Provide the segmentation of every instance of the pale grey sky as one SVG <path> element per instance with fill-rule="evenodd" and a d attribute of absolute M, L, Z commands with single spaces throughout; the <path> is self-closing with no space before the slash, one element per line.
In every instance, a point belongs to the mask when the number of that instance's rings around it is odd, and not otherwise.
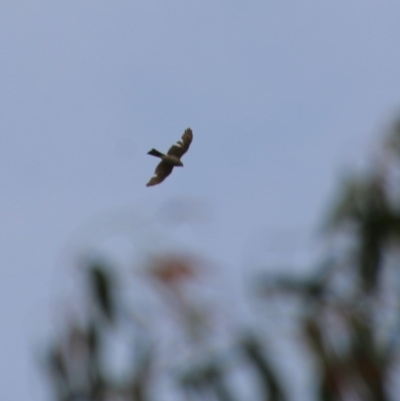
<path fill-rule="evenodd" d="M 302 237 L 308 237 L 319 222 L 343 166 L 354 166 L 368 153 L 380 128 L 396 113 L 400 98 L 399 1 L 256 1 L 252 2 L 122 1 L 15 1 L 0 4 L 0 181 L 3 193 L 1 200 L 0 303 L 0 400 L 43 400 L 44 394 L 34 355 L 54 312 L 51 305 L 57 298 L 59 277 L 64 277 L 56 260 L 83 225 L 97 214 L 126 207 L 149 221 L 166 201 L 183 197 L 204 203 L 213 219 L 201 228 L 181 228 L 173 234 L 226 265 L 239 265 L 255 232 L 293 229 Z M 185 167 L 176 171 L 161 186 L 145 188 L 157 161 L 146 154 L 153 146 L 165 151 L 190 126 L 194 132 L 192 147 L 183 160 Z"/>

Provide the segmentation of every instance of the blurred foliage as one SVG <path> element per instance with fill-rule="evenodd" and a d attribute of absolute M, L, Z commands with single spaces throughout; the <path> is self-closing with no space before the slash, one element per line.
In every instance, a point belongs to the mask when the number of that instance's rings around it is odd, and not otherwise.
<path fill-rule="evenodd" d="M 278 311 L 274 319 L 256 310 L 259 326 L 230 330 L 221 337 L 224 341 L 214 341 L 222 321 L 214 316 L 218 308 L 218 297 L 212 301 L 211 311 L 199 297 L 195 286 L 202 287 L 198 258 L 187 254 L 159 254 L 147 263 L 144 278 L 159 301 L 159 307 L 144 309 L 139 314 L 134 302 L 124 295 L 117 284 L 118 268 L 99 260 L 89 262 L 86 269 L 88 302 L 83 304 L 80 317 L 68 321 L 67 326 L 48 349 L 46 364 L 49 379 L 53 386 L 55 401 L 112 400 L 124 401 L 167 400 L 171 399 L 237 401 L 248 400 L 277 401 L 306 400 L 325 401 L 362 400 L 381 401 L 400 400 L 400 268 L 400 150 L 400 119 L 385 137 L 369 171 L 350 178 L 342 184 L 326 222 L 324 235 L 334 246 L 327 250 L 325 260 L 314 268 L 311 274 L 300 277 L 260 272 L 251 288 L 254 297 L 267 309 Z M 123 356 L 126 368 L 113 371 L 111 338 L 122 332 L 129 341 Z M 308 374 L 311 384 L 307 396 L 298 396 L 290 389 L 297 373 Z M 289 338 L 292 347 L 279 357 L 273 339 Z M 301 359 L 291 356 L 293 347 L 300 350 Z M 285 372 L 285 365 L 296 364 L 297 368 Z M 282 325 L 283 320 L 289 322 L 289 326 Z"/>

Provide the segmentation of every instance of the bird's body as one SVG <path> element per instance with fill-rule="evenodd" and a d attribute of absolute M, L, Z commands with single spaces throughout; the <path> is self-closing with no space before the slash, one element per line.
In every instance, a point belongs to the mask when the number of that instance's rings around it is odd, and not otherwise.
<path fill-rule="evenodd" d="M 153 148 L 147 154 L 163 159 L 156 167 L 155 174 L 145 186 L 151 186 L 156 185 L 160 183 L 169 175 L 170 175 L 174 167 L 183 167 L 183 163 L 180 159 L 183 155 L 188 150 L 193 138 L 192 130 L 189 128 L 187 128 L 182 136 L 182 139 L 170 148 L 167 154 L 164 154 Z"/>
<path fill-rule="evenodd" d="M 152 150 L 148 152 L 148 154 L 160 158 L 165 162 L 172 165 L 177 167 L 179 166 L 183 166 L 183 164 L 180 160 L 180 159 L 175 156 L 162 154 L 162 153 L 155 149 L 152 149 Z"/>

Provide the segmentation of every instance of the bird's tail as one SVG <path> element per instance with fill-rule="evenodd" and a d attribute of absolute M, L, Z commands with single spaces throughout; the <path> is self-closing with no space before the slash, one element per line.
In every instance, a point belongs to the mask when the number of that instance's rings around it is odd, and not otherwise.
<path fill-rule="evenodd" d="M 147 153 L 150 155 L 157 157 L 162 158 L 163 154 L 164 153 L 162 153 L 157 150 L 153 148 L 154 149 L 152 149 Z"/>

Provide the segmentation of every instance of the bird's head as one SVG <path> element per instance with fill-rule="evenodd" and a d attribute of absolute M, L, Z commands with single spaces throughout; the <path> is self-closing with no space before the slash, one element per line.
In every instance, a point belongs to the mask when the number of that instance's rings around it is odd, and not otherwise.
<path fill-rule="evenodd" d="M 178 166 L 183 167 L 184 166 L 182 162 L 183 161 L 179 161 L 179 162 Z"/>

